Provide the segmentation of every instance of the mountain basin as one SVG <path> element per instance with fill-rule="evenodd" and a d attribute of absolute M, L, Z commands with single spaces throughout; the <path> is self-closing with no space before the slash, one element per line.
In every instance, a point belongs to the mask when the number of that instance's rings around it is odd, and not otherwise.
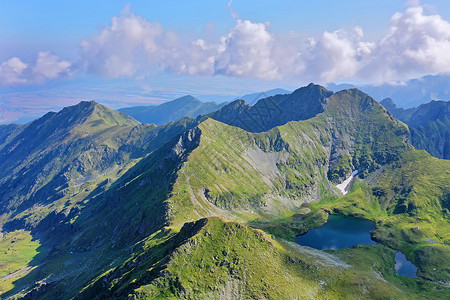
<path fill-rule="evenodd" d="M 350 248 L 357 244 L 375 245 L 377 243 L 371 239 L 370 232 L 375 228 L 375 223 L 368 220 L 338 215 L 330 215 L 327 222 L 319 228 L 312 229 L 305 234 L 297 237 L 295 239 L 297 243 L 303 246 L 307 246 L 321 250 L 329 250 L 327 249 L 337 250 L 343 248 Z"/>
<path fill-rule="evenodd" d="M 344 248 L 350 248 L 357 244 L 374 245 L 377 243 L 372 240 L 370 234 L 373 230 L 375 226 L 375 223 L 369 220 L 339 215 L 330 215 L 327 222 L 320 227 L 310 230 L 306 234 L 298 236 L 295 239 L 298 244 L 321 250 L 336 250 Z M 416 274 L 417 270 L 416 266 L 406 259 L 406 257 L 402 252 L 397 252 L 395 256 L 395 268 L 397 275 L 418 278 Z"/>

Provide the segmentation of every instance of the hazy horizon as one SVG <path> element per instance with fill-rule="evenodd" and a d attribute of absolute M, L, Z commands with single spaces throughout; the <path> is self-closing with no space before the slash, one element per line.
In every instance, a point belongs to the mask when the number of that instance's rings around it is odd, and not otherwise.
<path fill-rule="evenodd" d="M 0 55 L 0 124 L 34 118 L 50 110 L 56 110 L 83 100 L 95 100 L 116 109 L 124 106 L 158 104 L 189 94 L 205 101 L 228 101 L 246 94 L 278 88 L 292 90 L 312 82 L 323 85 L 331 82 L 359 85 L 389 83 L 402 84 L 410 79 L 432 74 L 446 73 L 450 72 L 450 2 L 441 0 L 425 1 L 390 1 L 362 2 L 348 0 L 333 4 L 328 1 L 285 1 L 281 3 L 270 1 L 207 1 L 159 3 L 144 1 L 97 1 L 94 5 L 86 1 L 56 3 L 49 1 L 5 1 L 0 4 L 0 36 L 2 41 Z M 429 94 L 442 92 L 431 90 Z"/>

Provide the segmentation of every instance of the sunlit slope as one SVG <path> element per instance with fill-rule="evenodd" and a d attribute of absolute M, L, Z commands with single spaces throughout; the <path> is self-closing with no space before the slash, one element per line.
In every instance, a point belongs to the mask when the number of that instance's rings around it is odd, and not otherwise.
<path fill-rule="evenodd" d="M 424 151 L 414 150 L 409 150 L 398 156 L 395 162 L 384 166 L 381 172 L 373 174 L 364 180 L 357 180 L 351 192 L 342 198 L 338 197 L 329 198 L 314 205 L 330 212 L 368 218 L 377 222 L 376 227 L 373 233 L 373 238 L 387 246 L 400 250 L 419 268 L 418 275 L 433 280 L 446 280 L 450 275 L 450 259 L 449 234 L 450 230 L 449 215 L 450 167 L 449 161 L 435 158 Z"/>
<path fill-rule="evenodd" d="M 448 224 L 448 166 L 413 148 L 408 141 L 409 129 L 367 95 L 357 90 L 347 90 L 333 94 L 318 86 L 311 85 L 296 93 L 305 95 L 300 103 L 279 103 L 279 107 L 296 107 L 304 104 L 319 108 L 312 116 L 302 119 L 286 110 L 286 122 L 265 130 L 249 133 L 230 117 L 239 117 L 243 107 L 232 103 L 224 108 L 230 118 L 220 121 L 205 117 L 199 125 L 191 120 L 180 121 L 167 127 L 149 128 L 143 125 L 134 126 L 129 135 L 133 141 L 118 149 L 130 151 L 130 159 L 123 171 L 110 177 L 105 185 L 91 184 L 95 191 L 89 196 L 82 196 L 82 204 L 67 208 L 67 214 L 58 213 L 57 222 L 49 222 L 53 227 L 41 227 L 42 232 L 52 232 L 40 241 L 52 249 L 51 253 L 28 275 L 22 278 L 11 293 L 27 293 L 47 300 L 64 293 L 64 298 L 123 297 L 159 297 L 218 298 L 228 296 L 275 299 L 305 295 L 310 298 L 352 298 L 352 292 L 363 298 L 403 298 L 444 297 L 443 286 L 418 279 L 402 279 L 395 275 L 393 258 L 395 251 L 385 245 L 401 251 L 419 266 L 421 276 L 435 280 L 445 280 Z M 378 222 L 373 236 L 383 244 L 333 252 L 333 257 L 282 241 L 323 222 L 326 216 L 325 212 L 346 214 L 370 218 Z M 353 170 L 359 170 L 360 176 L 352 191 L 343 198 L 334 186 L 349 176 Z M 307 201 L 312 213 L 304 220 L 296 221 L 292 218 Z M 275 233 L 274 237 L 251 227 L 256 227 Z M 425 231 L 422 235 L 408 235 L 409 231 Z M 281 229 L 293 228 L 289 235 Z M 425 238 L 437 240 L 430 245 Z M 316 263 L 325 260 L 322 268 Z M 285 96 L 278 101 L 288 101 Z"/>
<path fill-rule="evenodd" d="M 419 299 L 425 297 L 445 297 L 445 289 L 436 284 L 422 283 L 429 291 L 417 291 L 412 280 L 398 280 L 393 269 L 395 252 L 383 246 L 361 247 L 332 254 L 277 240 L 260 230 L 256 230 L 238 223 L 226 221 L 220 218 L 208 218 L 199 220 L 194 223 L 186 223 L 179 232 L 167 228 L 152 235 L 135 246 L 134 251 L 128 260 L 118 267 L 106 272 L 88 284 L 75 299 L 129 298 L 148 299 L 288 299 L 353 299 L 357 297 L 363 299 Z"/>
<path fill-rule="evenodd" d="M 230 211 L 237 212 L 245 212 L 247 218 L 255 217 L 254 213 L 280 215 L 296 208 L 304 201 L 318 200 L 332 191 L 331 182 L 338 182 L 348 176 L 353 170 L 358 169 L 363 177 L 372 173 L 382 166 L 396 160 L 398 155 L 410 148 L 406 141 L 407 128 L 401 123 L 391 117 L 381 106 L 368 96 L 356 90 L 350 90 L 335 94 L 328 99 L 326 111 L 311 119 L 302 121 L 292 121 L 265 132 L 257 133 L 250 133 L 238 127 L 230 126 L 209 118 L 199 125 L 201 132 L 200 144 L 190 155 L 188 160 L 181 169 L 171 197 L 168 201 L 174 217 L 182 216 L 179 222 L 185 219 L 193 219 L 207 215 L 223 214 L 228 215 Z"/>
<path fill-rule="evenodd" d="M 432 157 L 424 151 L 414 150 L 404 154 L 398 162 L 389 166 L 379 178 L 379 184 L 372 190 L 390 217 L 386 219 L 381 219 L 379 230 L 375 231 L 375 236 L 391 247 L 401 250 L 409 255 L 419 268 L 419 275 L 434 280 L 444 280 L 450 278 L 450 225 L 449 221 L 450 199 L 450 161 Z"/>
<path fill-rule="evenodd" d="M 77 105 L 68 107 L 57 113 L 50 113 L 14 131 L 0 150 L 0 223 L 9 229 L 32 228 L 52 212 L 58 213 L 64 209 L 66 216 L 75 204 L 91 197 L 103 190 L 138 160 L 189 127 L 195 125 L 195 121 L 185 119 L 165 126 L 143 125 L 125 114 L 113 110 L 94 102 L 82 102 Z"/>
<path fill-rule="evenodd" d="M 232 218 L 241 216 L 244 220 L 266 214 L 281 215 L 300 206 L 303 201 L 319 200 L 321 193 L 330 190 L 326 179 L 327 147 L 321 143 L 321 137 L 325 142 L 328 137 L 326 130 L 310 124 L 288 124 L 282 127 L 275 128 L 265 133 L 249 133 L 239 128 L 231 126 L 209 119 L 200 124 L 201 136 L 199 145 L 190 155 L 187 161 L 180 170 L 171 196 L 167 201 L 172 222 L 176 224 L 210 215 L 223 215 Z"/>

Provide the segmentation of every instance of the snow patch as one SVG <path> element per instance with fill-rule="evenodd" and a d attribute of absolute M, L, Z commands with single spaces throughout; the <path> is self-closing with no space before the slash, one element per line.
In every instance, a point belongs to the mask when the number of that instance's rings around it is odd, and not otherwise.
<path fill-rule="evenodd" d="M 340 184 L 336 185 L 336 187 L 340 190 L 343 195 L 346 195 L 348 192 L 347 188 L 350 183 L 353 179 L 358 173 L 358 170 L 354 170 L 351 175 L 344 181 Z"/>

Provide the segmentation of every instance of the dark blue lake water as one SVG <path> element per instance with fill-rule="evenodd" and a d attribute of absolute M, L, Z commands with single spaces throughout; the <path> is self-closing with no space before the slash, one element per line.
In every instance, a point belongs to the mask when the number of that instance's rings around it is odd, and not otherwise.
<path fill-rule="evenodd" d="M 362 244 L 375 245 L 376 243 L 371 239 L 370 232 L 375 228 L 375 223 L 371 221 L 344 216 L 336 215 L 330 215 L 327 222 L 319 228 L 313 229 L 301 236 L 297 236 L 295 239 L 297 243 L 303 246 L 307 246 L 321 250 L 331 249 L 336 250 L 343 248 L 350 248 L 357 244 Z"/>
<path fill-rule="evenodd" d="M 401 276 L 405 276 L 415 278 L 419 278 L 416 274 L 417 270 L 417 267 L 409 261 L 408 261 L 406 257 L 403 253 L 399 252 L 397 252 L 395 256 L 395 262 L 396 260 L 395 267 L 396 273 Z"/>
<path fill-rule="evenodd" d="M 329 250 L 327 249 L 337 250 L 343 248 L 350 248 L 357 244 L 375 245 L 377 243 L 371 239 L 370 233 L 374 228 L 376 224 L 372 221 L 350 217 L 337 215 L 330 215 L 327 222 L 320 227 L 309 231 L 305 234 L 297 237 L 295 239 L 297 243 L 303 246 L 307 246 L 321 250 Z M 418 278 L 416 274 L 417 268 L 409 261 L 408 261 L 403 253 L 397 251 L 395 258 L 395 269 L 398 275 Z"/>

